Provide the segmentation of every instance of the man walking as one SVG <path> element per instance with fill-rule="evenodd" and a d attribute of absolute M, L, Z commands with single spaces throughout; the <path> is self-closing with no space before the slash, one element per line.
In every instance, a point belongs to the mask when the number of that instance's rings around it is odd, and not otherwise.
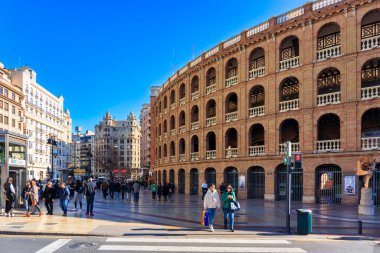
<path fill-rule="evenodd" d="M 139 201 L 139 194 L 140 188 L 140 184 L 136 181 L 133 186 L 134 194 L 134 201 L 137 202 Z"/>
<path fill-rule="evenodd" d="M 70 195 L 70 192 L 68 188 L 63 181 L 62 183 L 61 181 L 60 185 L 59 194 L 60 204 L 59 204 L 63 212 L 63 216 L 67 216 L 67 212 Z"/>
<path fill-rule="evenodd" d="M 132 182 L 127 182 L 126 187 L 126 199 L 128 202 L 131 201 L 131 195 L 132 189 L 133 187 Z"/>
<path fill-rule="evenodd" d="M 101 185 L 101 189 L 103 193 L 103 198 L 106 199 L 107 197 L 109 187 L 107 183 L 107 181 L 104 181 Z"/>
<path fill-rule="evenodd" d="M 55 194 L 55 190 L 53 187 L 52 182 L 48 182 L 45 189 L 43 193 L 43 199 L 45 203 L 45 206 L 48 212 L 47 211 L 47 215 L 53 215 L 53 203 L 55 198 L 56 192 Z"/>
<path fill-rule="evenodd" d="M 156 198 L 157 187 L 155 183 L 153 182 L 151 186 L 152 198 L 152 200 L 155 200 Z"/>
<path fill-rule="evenodd" d="M 87 208 L 86 215 L 89 215 L 94 216 L 93 212 L 93 208 L 95 192 L 95 188 L 96 186 L 94 182 L 93 184 L 93 179 L 90 177 L 85 185 L 84 192 L 84 194 L 86 198 L 87 204 Z"/>

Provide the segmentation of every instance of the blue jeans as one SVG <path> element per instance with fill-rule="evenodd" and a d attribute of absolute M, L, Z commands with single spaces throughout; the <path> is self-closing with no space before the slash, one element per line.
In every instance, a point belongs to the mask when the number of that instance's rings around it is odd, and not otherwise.
<path fill-rule="evenodd" d="M 207 208 L 207 211 L 209 215 L 209 224 L 210 226 L 213 225 L 214 215 L 215 217 L 216 208 Z"/>
<path fill-rule="evenodd" d="M 230 220 L 230 229 L 233 229 L 234 225 L 234 211 L 232 211 L 228 208 L 223 208 L 224 216 L 224 225 L 227 226 L 228 217 Z"/>
<path fill-rule="evenodd" d="M 85 213 L 91 213 L 92 215 L 93 211 L 94 197 L 94 195 L 88 195 L 86 196 L 87 206 L 87 212 Z"/>
<path fill-rule="evenodd" d="M 67 214 L 67 212 L 69 201 L 68 199 L 63 199 L 65 200 L 60 199 L 60 201 L 59 205 L 62 210 L 64 213 L 65 214 Z"/>

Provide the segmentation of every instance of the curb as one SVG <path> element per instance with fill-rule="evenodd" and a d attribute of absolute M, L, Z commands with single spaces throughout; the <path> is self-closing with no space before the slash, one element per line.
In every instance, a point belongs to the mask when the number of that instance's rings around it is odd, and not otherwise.
<path fill-rule="evenodd" d="M 51 236 L 61 236 L 80 237 L 115 237 L 114 235 L 98 234 L 87 234 L 69 233 L 58 233 L 40 232 L 31 232 L 19 231 L 21 232 L 13 231 L 0 231 L 0 235 L 32 235 Z"/>

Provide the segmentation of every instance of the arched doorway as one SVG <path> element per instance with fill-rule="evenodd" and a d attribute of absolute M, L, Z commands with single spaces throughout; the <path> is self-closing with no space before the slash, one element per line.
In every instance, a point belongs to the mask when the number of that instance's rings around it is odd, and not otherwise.
<path fill-rule="evenodd" d="M 323 203 L 328 204 L 337 203 L 341 203 L 342 187 L 342 172 L 340 167 L 336 165 L 332 164 L 324 164 L 326 165 L 321 165 L 316 168 L 315 178 L 316 196 L 316 203 Z"/>
<path fill-rule="evenodd" d="M 227 167 L 224 171 L 224 183 L 227 187 L 230 183 L 234 190 L 236 195 L 237 195 L 238 191 L 238 172 L 237 168 L 233 167 Z"/>
<path fill-rule="evenodd" d="M 248 199 L 264 199 L 265 187 L 265 173 L 264 168 L 257 166 L 253 166 L 255 167 L 250 167 L 247 172 L 247 195 Z"/>
<path fill-rule="evenodd" d="M 281 164 L 276 167 L 275 174 L 275 200 L 279 201 L 282 200 L 286 200 L 287 175 L 287 170 L 286 165 L 282 164 Z M 291 200 L 294 201 L 302 201 L 303 193 L 303 170 L 301 169 L 299 170 L 293 170 L 292 172 L 291 189 Z"/>
<path fill-rule="evenodd" d="M 185 171 L 184 169 L 180 169 L 178 172 L 178 193 L 180 194 L 184 194 L 185 192 Z"/>
<path fill-rule="evenodd" d="M 207 183 L 208 184 L 212 183 L 216 185 L 216 170 L 213 168 L 207 168 L 205 171 L 205 179 Z"/>
<path fill-rule="evenodd" d="M 174 176 L 174 171 L 172 168 L 169 172 L 169 183 L 174 184 L 174 183 L 175 179 L 174 181 L 175 174 Z"/>
<path fill-rule="evenodd" d="M 190 195 L 198 195 L 199 183 L 199 176 L 198 169 L 194 168 L 193 167 L 190 171 Z"/>

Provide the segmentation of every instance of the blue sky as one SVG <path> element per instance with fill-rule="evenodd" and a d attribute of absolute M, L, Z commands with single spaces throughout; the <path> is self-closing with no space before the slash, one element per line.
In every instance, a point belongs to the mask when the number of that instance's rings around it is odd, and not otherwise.
<path fill-rule="evenodd" d="M 160 85 L 175 71 L 192 59 L 193 49 L 196 56 L 244 30 L 305 3 L 299 0 L 236 0 L 232 1 L 220 0 L 165 1 L 161 0 L 154 1 L 110 0 L 106 1 L 94 0 L 2 0 L 2 13 L 0 17 L 1 32 L 0 41 L 0 61 L 8 68 L 27 65 L 37 71 L 37 81 L 56 95 L 62 94 L 65 99 L 65 107 L 70 109 L 74 127 L 79 125 L 86 129 L 92 129 L 108 109 L 118 119 L 125 119 L 132 109 L 138 116 L 142 104 L 149 101 L 149 86 Z"/>

